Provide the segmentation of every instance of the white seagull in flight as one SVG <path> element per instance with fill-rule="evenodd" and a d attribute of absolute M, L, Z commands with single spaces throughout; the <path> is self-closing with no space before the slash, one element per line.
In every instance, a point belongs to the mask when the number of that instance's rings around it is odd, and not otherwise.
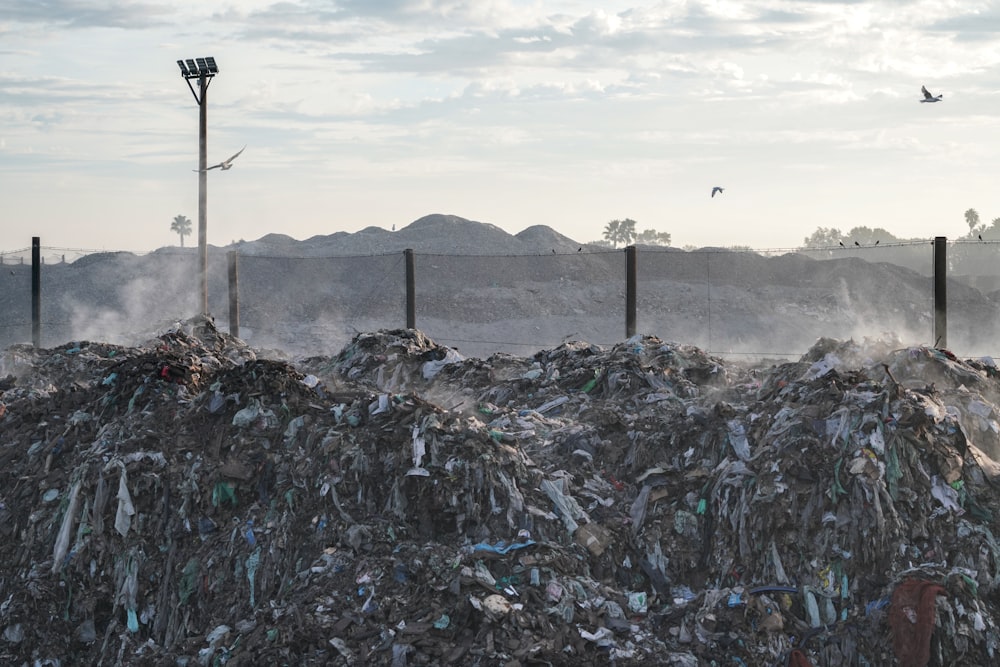
<path fill-rule="evenodd" d="M 925 98 L 920 100 L 921 103 L 932 103 L 942 101 L 943 95 L 940 94 L 935 96 L 930 93 L 924 85 L 921 89 L 924 97 Z"/>
<path fill-rule="evenodd" d="M 723 187 L 715 186 L 712 189 L 711 193 L 711 197 L 714 197 L 717 193 L 721 193 L 725 190 L 724 189 Z"/>
<path fill-rule="evenodd" d="M 227 159 L 215 165 L 206 168 L 205 171 L 214 169 L 219 168 L 222 170 L 228 170 L 232 168 L 232 162 L 245 150 L 246 146 L 245 146 L 236 153 Z M 197 172 L 201 170 L 192 170 Z"/>

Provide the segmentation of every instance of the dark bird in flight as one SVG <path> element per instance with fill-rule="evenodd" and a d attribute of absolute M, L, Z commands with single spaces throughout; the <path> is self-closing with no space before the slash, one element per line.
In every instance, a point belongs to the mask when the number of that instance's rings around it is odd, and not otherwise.
<path fill-rule="evenodd" d="M 854 245 L 860 247 L 861 244 L 857 241 L 854 241 Z"/>
<path fill-rule="evenodd" d="M 935 96 L 930 93 L 925 86 L 922 86 L 921 90 L 923 94 L 924 98 L 919 101 L 922 103 L 933 103 L 937 102 L 942 101 L 943 95 L 940 94 Z"/>
<path fill-rule="evenodd" d="M 555 254 L 556 254 L 556 250 L 554 249 L 552 249 L 552 253 Z"/>
<path fill-rule="evenodd" d="M 577 252 L 582 252 L 582 247 L 579 247 Z"/>
<path fill-rule="evenodd" d="M 711 193 L 711 197 L 714 197 L 718 193 L 722 193 L 724 190 L 724 188 L 719 186 L 714 186 L 712 189 Z"/>
<path fill-rule="evenodd" d="M 880 240 L 876 240 L 875 244 L 873 244 L 877 246 L 879 244 Z"/>
<path fill-rule="evenodd" d="M 228 170 L 232 168 L 232 162 L 245 150 L 246 146 L 245 146 L 236 153 L 227 159 L 215 165 L 206 168 L 205 171 L 214 169 L 219 168 L 222 170 Z M 201 171 L 199 170 L 193 170 L 196 171 Z"/>
<path fill-rule="evenodd" d="M 840 240 L 839 244 L 841 247 L 845 247 L 843 242 L 841 241 Z"/>
<path fill-rule="evenodd" d="M 979 234 L 978 237 L 979 241 L 982 241 L 983 240 L 981 234 Z"/>

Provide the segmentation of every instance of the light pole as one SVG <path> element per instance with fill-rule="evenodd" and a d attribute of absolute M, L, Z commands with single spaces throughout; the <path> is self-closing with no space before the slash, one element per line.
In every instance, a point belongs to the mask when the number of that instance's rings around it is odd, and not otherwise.
<path fill-rule="evenodd" d="M 212 78 L 219 72 L 214 57 L 192 59 L 178 60 L 177 63 L 200 109 L 199 138 L 199 225 L 198 229 L 199 249 L 199 261 L 201 314 L 208 315 L 207 245 L 207 88 Z M 198 93 L 191 82 L 192 79 L 198 79 Z"/>

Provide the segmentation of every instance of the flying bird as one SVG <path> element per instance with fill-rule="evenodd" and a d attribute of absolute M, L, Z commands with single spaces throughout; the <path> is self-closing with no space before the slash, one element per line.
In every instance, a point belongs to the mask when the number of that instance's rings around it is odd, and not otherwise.
<path fill-rule="evenodd" d="M 841 240 L 839 243 L 840 247 L 845 247 L 843 242 Z"/>
<path fill-rule="evenodd" d="M 721 193 L 725 190 L 724 189 L 723 187 L 715 186 L 712 189 L 711 193 L 711 197 L 714 197 L 717 193 Z"/>
<path fill-rule="evenodd" d="M 919 101 L 922 103 L 932 103 L 942 101 L 943 95 L 940 94 L 935 96 L 930 93 L 925 86 L 922 86 L 921 90 L 923 94 L 924 98 Z"/>
<path fill-rule="evenodd" d="M 860 247 L 861 244 L 857 241 L 854 241 L 854 245 Z"/>
<path fill-rule="evenodd" d="M 205 171 L 214 169 L 219 168 L 222 170 L 228 170 L 232 168 L 232 162 L 245 150 L 246 146 L 245 146 L 236 153 L 227 159 L 215 165 L 206 168 Z M 200 170 L 192 170 L 195 171 L 202 171 Z"/>

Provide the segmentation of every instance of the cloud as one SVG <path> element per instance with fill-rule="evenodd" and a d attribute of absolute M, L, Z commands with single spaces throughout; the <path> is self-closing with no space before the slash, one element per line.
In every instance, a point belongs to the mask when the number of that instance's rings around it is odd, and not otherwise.
<path fill-rule="evenodd" d="M 168 24 L 168 17 L 176 13 L 170 5 L 139 2 L 89 2 L 77 0 L 52 0 L 45 2 L 25 2 L 18 0 L 0 0 L 0 15 L 7 21 L 28 24 L 48 24 L 74 28 L 109 27 L 127 29 L 140 29 Z"/>

